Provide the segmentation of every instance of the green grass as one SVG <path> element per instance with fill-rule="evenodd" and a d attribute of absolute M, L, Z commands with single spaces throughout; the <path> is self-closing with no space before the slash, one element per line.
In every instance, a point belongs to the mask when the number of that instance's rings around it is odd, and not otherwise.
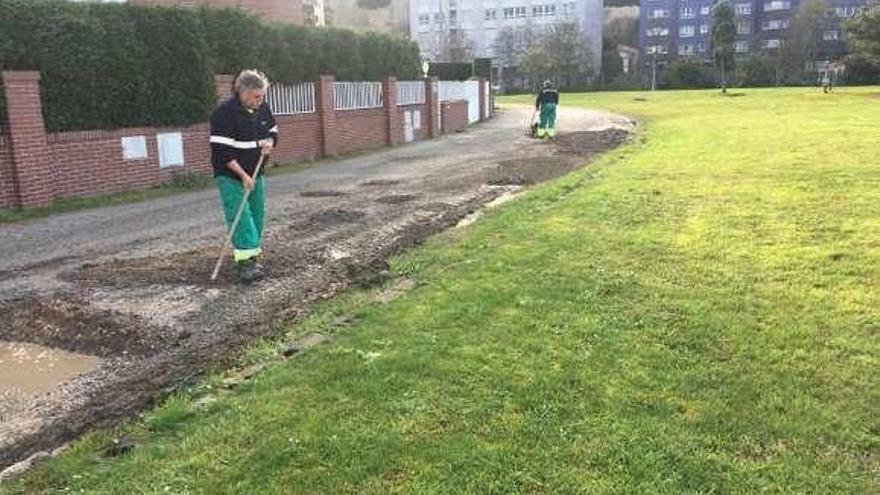
<path fill-rule="evenodd" d="M 372 304 L 369 292 L 354 292 L 324 305 L 289 332 L 293 335 L 320 329 L 335 338 L 288 362 L 273 357 L 277 343 L 262 342 L 245 359 L 270 364 L 250 382 L 231 392 L 217 392 L 218 377 L 174 397 L 130 425 L 89 435 L 69 452 L 1 489 L 0 493 L 123 493 L 348 494 L 631 494 L 878 493 L 880 465 L 880 322 L 880 102 L 871 89 L 843 90 L 830 97 L 805 89 L 748 90 L 745 96 L 730 99 L 713 92 L 683 92 L 564 95 L 562 104 L 597 106 L 640 117 L 646 126 L 634 143 L 557 182 L 537 188 L 466 229 L 449 232 L 393 262 L 394 273 L 416 280 L 416 289 L 388 305 Z M 143 445 L 123 458 L 103 459 L 100 449 L 120 431 L 138 439 Z M 340 314 L 355 315 L 355 324 L 339 331 L 330 323 Z M 219 399 L 203 411 L 193 404 L 206 393 Z"/>

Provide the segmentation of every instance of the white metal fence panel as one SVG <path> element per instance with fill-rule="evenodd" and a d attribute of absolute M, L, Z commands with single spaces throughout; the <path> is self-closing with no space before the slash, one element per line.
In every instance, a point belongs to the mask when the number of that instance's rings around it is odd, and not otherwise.
<path fill-rule="evenodd" d="M 488 119 L 491 115 L 491 99 L 490 84 L 486 84 L 484 91 L 484 113 Z"/>
<path fill-rule="evenodd" d="M 440 101 L 466 100 L 465 82 L 455 81 L 439 81 L 439 95 Z"/>
<path fill-rule="evenodd" d="M 435 106 L 431 108 L 437 108 L 436 115 L 436 129 L 442 129 L 442 112 L 440 109 L 439 105 L 442 100 L 440 97 L 439 81 L 432 81 L 432 93 L 434 101 L 430 103 Z M 433 109 L 430 111 L 434 111 Z"/>
<path fill-rule="evenodd" d="M 425 102 L 425 84 L 421 81 L 397 81 L 397 106 L 424 104 Z"/>
<path fill-rule="evenodd" d="M 340 110 L 350 110 L 383 107 L 382 82 L 334 82 L 334 95 L 335 109 Z"/>
<path fill-rule="evenodd" d="M 267 102 L 274 115 L 290 115 L 315 112 L 315 84 L 310 82 L 295 85 L 271 84 L 267 93 Z"/>
<path fill-rule="evenodd" d="M 479 81 L 440 81 L 439 88 L 440 101 L 465 100 L 468 102 L 468 120 L 471 124 L 479 121 L 480 110 L 479 95 Z"/>
<path fill-rule="evenodd" d="M 468 103 L 468 119 L 470 124 L 478 122 L 480 118 L 480 104 L 479 81 L 465 81 L 465 92 Z"/>

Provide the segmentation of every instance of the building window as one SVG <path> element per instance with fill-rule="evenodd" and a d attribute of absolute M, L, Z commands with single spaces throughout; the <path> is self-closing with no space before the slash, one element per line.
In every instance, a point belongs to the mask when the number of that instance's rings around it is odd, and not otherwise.
<path fill-rule="evenodd" d="M 695 18 L 695 9 L 692 7 L 682 7 L 680 10 L 680 15 L 681 19 L 691 19 Z"/>
<path fill-rule="evenodd" d="M 737 21 L 736 26 L 737 34 L 742 35 L 747 35 L 751 33 L 751 26 L 749 22 L 745 21 Z"/>
<path fill-rule="evenodd" d="M 664 45 L 654 45 L 647 47 L 647 53 L 650 54 L 667 54 L 668 50 L 666 46 Z"/>
<path fill-rule="evenodd" d="M 646 30 L 646 34 L 648 37 L 665 36 L 669 36 L 669 28 L 656 27 Z"/>
<path fill-rule="evenodd" d="M 687 37 L 693 37 L 695 33 L 695 27 L 692 25 L 684 25 L 686 26 L 681 26 L 679 32 L 680 37 L 684 38 Z"/>
<path fill-rule="evenodd" d="M 745 53 L 749 51 L 749 47 L 747 41 L 740 40 L 735 42 L 735 52 L 738 53 Z"/>
<path fill-rule="evenodd" d="M 763 42 L 763 44 L 764 48 L 771 49 L 779 48 L 779 47 L 781 43 L 779 39 L 768 39 Z"/>
<path fill-rule="evenodd" d="M 442 14 L 440 13 L 435 13 L 434 16 L 434 23 L 436 24 L 440 24 L 442 21 Z"/>
<path fill-rule="evenodd" d="M 741 4 L 736 4 L 735 9 L 735 15 L 751 15 L 752 10 L 751 9 L 751 4 L 745 3 L 739 3 Z"/>
<path fill-rule="evenodd" d="M 495 8 L 485 9 L 485 20 L 488 21 L 493 21 L 497 19 L 497 12 Z"/>
<path fill-rule="evenodd" d="M 503 18 L 505 19 L 509 19 L 514 17 L 514 8 L 509 7 L 505 7 L 504 9 L 503 7 Z"/>
<path fill-rule="evenodd" d="M 705 24 L 702 24 L 700 27 L 700 33 L 704 35 L 709 33 L 709 25 Z"/>
<path fill-rule="evenodd" d="M 419 17 L 419 24 L 422 25 L 429 25 L 431 20 L 431 18 L 430 14 L 420 14 Z"/>
<path fill-rule="evenodd" d="M 685 44 L 679 46 L 678 53 L 680 55 L 693 55 L 694 53 L 694 46 L 692 45 Z"/>
<path fill-rule="evenodd" d="M 835 41 L 839 39 L 839 32 L 835 30 L 831 30 L 829 31 L 824 31 L 823 34 L 823 40 L 828 41 Z"/>
<path fill-rule="evenodd" d="M 711 11 L 711 8 L 708 6 L 704 6 L 700 8 L 700 14 L 704 16 L 706 16 L 710 15 Z"/>
<path fill-rule="evenodd" d="M 566 14 L 571 14 L 575 12 L 576 8 L 576 3 L 574 2 L 569 2 L 564 4 L 563 5 L 563 13 Z"/>
<path fill-rule="evenodd" d="M 764 21 L 762 25 L 762 30 L 767 31 L 773 30 L 788 29 L 790 21 L 789 19 L 776 19 L 772 20 Z"/>
<path fill-rule="evenodd" d="M 791 8 L 791 4 L 790 0 L 772 0 L 763 4 L 763 10 L 766 12 L 772 11 L 787 10 Z"/>
<path fill-rule="evenodd" d="M 838 17 L 845 18 L 853 17 L 859 14 L 867 8 L 861 7 L 838 7 L 832 10 Z"/>
<path fill-rule="evenodd" d="M 706 47 L 705 43 L 700 42 L 697 46 L 697 52 L 700 53 L 705 53 L 706 51 Z"/>
<path fill-rule="evenodd" d="M 660 18 L 669 18 L 670 16 L 670 12 L 669 10 L 659 9 L 654 9 L 651 14 L 651 18 L 659 19 Z"/>
<path fill-rule="evenodd" d="M 532 15 L 536 17 L 545 16 L 555 16 L 555 5 L 547 4 L 545 5 L 538 5 L 532 7 Z"/>

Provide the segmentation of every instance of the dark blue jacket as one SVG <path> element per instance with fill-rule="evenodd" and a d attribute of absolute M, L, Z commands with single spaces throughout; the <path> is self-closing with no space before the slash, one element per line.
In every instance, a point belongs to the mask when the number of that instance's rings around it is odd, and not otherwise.
<path fill-rule="evenodd" d="M 558 105 L 559 101 L 559 94 L 557 90 L 552 88 L 543 89 L 538 95 L 536 102 L 536 109 L 540 109 L 541 105 L 545 103 L 552 103 Z"/>
<path fill-rule="evenodd" d="M 212 114 L 210 128 L 211 158 L 215 177 L 222 175 L 238 179 L 236 175 L 227 168 L 227 163 L 235 158 L 245 172 L 253 176 L 261 151 L 258 141 L 270 138 L 277 144 L 278 129 L 274 117 L 267 104 L 263 103 L 257 110 L 250 112 L 241 104 L 236 96 L 223 102 Z"/>

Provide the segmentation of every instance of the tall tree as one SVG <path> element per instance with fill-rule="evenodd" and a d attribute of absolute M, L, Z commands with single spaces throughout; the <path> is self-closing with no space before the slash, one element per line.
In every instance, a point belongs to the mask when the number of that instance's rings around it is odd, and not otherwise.
<path fill-rule="evenodd" d="M 543 39 L 544 51 L 549 60 L 551 71 L 550 75 L 560 87 L 576 87 L 584 85 L 594 73 L 591 62 L 591 52 L 577 22 L 563 22 L 551 25 Z"/>
<path fill-rule="evenodd" d="M 826 8 L 824 0 L 805 0 L 798 8 L 792 19 L 790 28 L 785 37 L 781 49 L 781 56 L 786 74 L 792 82 L 802 82 L 808 63 L 813 62 L 818 59 L 822 42 L 823 22 Z"/>
<path fill-rule="evenodd" d="M 727 93 L 727 73 L 728 69 L 732 68 L 733 62 L 734 44 L 736 40 L 737 31 L 734 19 L 734 10 L 728 0 L 720 0 L 715 3 L 712 13 L 713 18 L 712 35 L 713 54 L 715 62 L 720 69 L 720 76 L 722 93 Z"/>
<path fill-rule="evenodd" d="M 513 87 L 513 85 L 516 68 L 520 65 L 523 53 L 521 45 L 517 40 L 517 33 L 514 27 L 506 26 L 500 30 L 495 39 L 493 47 L 495 58 L 495 62 L 500 69 L 500 77 L 502 85 L 505 89 Z"/>
<path fill-rule="evenodd" d="M 465 31 L 458 29 L 450 29 L 444 36 L 441 48 L 440 56 L 440 60 L 447 62 L 470 62 L 473 58 L 473 43 Z"/>
<path fill-rule="evenodd" d="M 845 27 L 850 43 L 854 52 L 880 63 L 880 8 L 875 7 L 874 9 L 864 11 L 846 24 Z"/>
<path fill-rule="evenodd" d="M 623 74 L 623 62 L 619 53 L 619 46 L 618 42 L 606 33 L 603 37 L 602 54 L 602 61 L 600 77 L 603 84 L 611 82 Z"/>
<path fill-rule="evenodd" d="M 604 35 L 618 44 L 634 47 L 638 47 L 639 41 L 639 20 L 637 12 L 633 17 L 616 17 L 610 20 L 605 25 L 604 30 Z"/>

